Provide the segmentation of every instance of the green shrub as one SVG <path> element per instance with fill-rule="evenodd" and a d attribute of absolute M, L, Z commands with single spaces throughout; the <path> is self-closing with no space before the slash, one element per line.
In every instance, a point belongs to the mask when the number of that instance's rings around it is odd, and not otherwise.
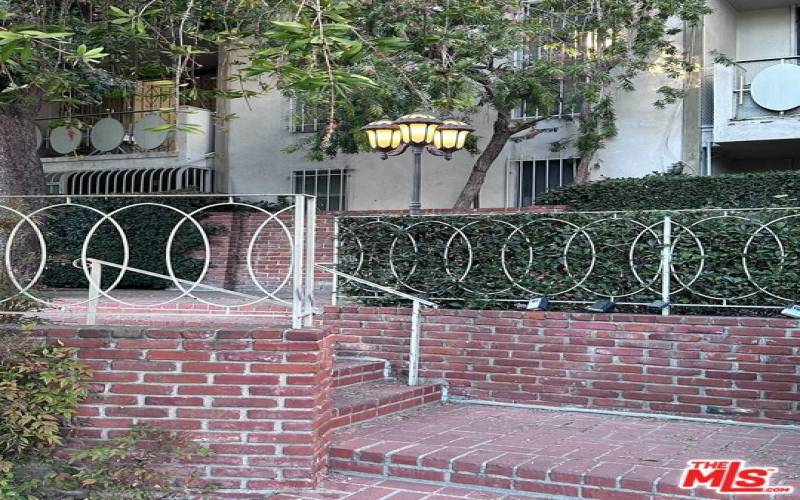
<path fill-rule="evenodd" d="M 582 310 L 585 302 L 611 297 L 618 303 L 629 302 L 643 305 L 661 298 L 661 264 L 663 220 L 666 214 L 673 218 L 673 245 L 670 287 L 676 312 L 719 312 L 709 308 L 723 305 L 738 306 L 781 306 L 800 297 L 800 211 L 779 209 L 738 212 L 725 217 L 720 211 L 589 213 L 437 216 L 345 218 L 340 219 L 340 270 L 412 294 L 424 293 L 448 308 L 513 308 L 534 296 L 547 295 L 552 299 L 579 303 L 555 305 L 561 309 Z M 340 280 L 342 293 L 370 304 L 408 304 L 408 301 L 385 295 L 355 283 Z M 704 305 L 706 309 L 678 308 L 679 304 Z M 776 220 L 766 231 L 762 225 Z M 744 248 L 748 248 L 745 270 Z M 770 296 L 765 289 L 779 296 Z"/>
<path fill-rule="evenodd" d="M 800 175 L 790 171 L 771 172 L 703 177 L 655 174 L 639 178 L 610 179 L 587 184 L 569 186 L 542 194 L 538 203 L 544 205 L 565 205 L 571 210 L 587 211 L 692 209 L 709 208 L 740 208 L 795 207 L 800 205 Z"/>
<path fill-rule="evenodd" d="M 48 211 L 46 238 L 49 256 L 42 283 L 52 287 L 71 287 L 84 288 L 89 285 L 83 270 L 73 266 L 73 261 L 80 258 L 84 241 L 92 227 L 103 217 L 99 214 L 83 207 L 62 207 Z M 166 247 L 170 234 L 183 217 L 180 213 L 161 207 L 146 205 L 122 211 L 114 216 L 114 220 L 119 223 L 125 233 L 129 247 L 129 266 L 169 276 L 166 263 Z M 176 278 L 194 280 L 198 278 L 203 266 L 203 260 L 191 256 L 192 251 L 203 248 L 202 234 L 192 222 L 187 220 L 179 228 L 173 241 L 170 258 Z M 189 213 L 199 208 L 223 200 L 212 198 L 172 198 L 105 198 L 79 199 L 78 202 L 107 213 L 134 203 L 161 203 Z M 124 263 L 124 247 L 118 231 L 107 219 L 98 228 L 90 240 L 87 256 L 119 264 Z M 174 286 L 171 280 L 147 276 L 127 271 L 117 288 L 133 288 L 162 289 Z M 103 286 L 108 288 L 119 275 L 119 270 L 106 267 L 103 273 Z M 207 235 L 219 234 L 220 228 L 206 223 L 202 225 Z M 195 218 L 199 222 L 208 215 L 209 211 L 204 211 Z"/>
<path fill-rule="evenodd" d="M 61 425 L 76 414 L 78 404 L 88 393 L 84 383 L 88 375 L 88 370 L 75 359 L 72 350 L 56 345 L 32 345 L 15 336 L 4 337 L 0 351 L 0 460 L 15 459 L 45 448 L 51 448 L 62 444 Z"/>
<path fill-rule="evenodd" d="M 63 431 L 66 424 L 76 415 L 79 403 L 88 395 L 87 381 L 90 373 L 74 356 L 73 350 L 57 345 L 45 345 L 22 331 L 0 331 L 0 500 L 60 500 L 66 498 L 99 499 L 118 498 L 149 500 L 199 498 L 214 488 L 192 475 L 176 480 L 169 464 L 180 464 L 190 457 L 206 455 L 210 452 L 175 432 L 141 426 L 134 426 L 129 433 L 93 446 L 85 446 L 70 453 L 68 461 L 56 453 L 63 444 Z"/>
<path fill-rule="evenodd" d="M 129 433 L 89 448 L 79 450 L 71 455 L 70 463 L 79 469 L 70 478 L 75 484 L 66 481 L 61 485 L 83 490 L 86 499 L 122 498 L 136 500 L 160 500 L 186 498 L 203 498 L 203 494 L 213 490 L 213 486 L 201 480 L 194 474 L 177 480 L 169 464 L 180 464 L 193 457 L 208 456 L 211 452 L 206 448 L 201 447 L 176 432 L 144 426 L 134 426 Z"/>

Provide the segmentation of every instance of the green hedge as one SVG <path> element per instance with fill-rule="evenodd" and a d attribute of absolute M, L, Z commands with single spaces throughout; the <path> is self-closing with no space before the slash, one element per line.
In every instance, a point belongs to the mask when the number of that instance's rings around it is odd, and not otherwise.
<path fill-rule="evenodd" d="M 726 217 L 722 211 L 591 213 L 438 216 L 418 217 L 347 217 L 340 219 L 340 270 L 362 278 L 414 294 L 425 293 L 444 306 L 458 308 L 512 308 L 534 296 L 547 295 L 553 299 L 589 302 L 612 295 L 617 302 L 649 303 L 661 297 L 660 267 L 664 216 L 669 214 L 673 220 L 673 270 L 671 282 L 672 304 L 703 304 L 712 308 L 723 305 L 722 297 L 732 306 L 763 305 L 777 307 L 800 298 L 800 211 L 779 209 L 737 212 Z M 377 295 L 367 288 L 343 280 L 342 293 L 367 303 L 389 304 L 402 303 L 387 295 Z M 745 246 L 748 250 L 749 279 L 742 259 Z M 631 269 L 631 263 L 646 286 L 642 286 Z M 584 306 L 575 304 L 561 308 L 581 310 Z M 758 286 L 782 296 L 773 298 Z M 681 312 L 712 310 L 682 308 Z M 774 221 L 767 231 L 759 228 Z"/>
<path fill-rule="evenodd" d="M 538 203 L 544 205 L 566 205 L 571 210 L 599 211 L 614 210 L 729 208 L 800 207 L 800 174 L 790 171 L 771 172 L 703 177 L 679 175 L 651 175 L 640 178 L 610 179 L 587 184 L 571 186 L 541 194 Z"/>
<path fill-rule="evenodd" d="M 80 258 L 84 240 L 94 225 L 101 219 L 101 214 L 76 206 L 59 208 L 47 211 L 46 240 L 48 252 L 48 264 L 42 279 L 43 284 L 53 287 L 87 287 L 87 280 L 82 269 L 75 268 L 72 264 L 74 260 Z M 166 256 L 166 246 L 170 233 L 182 218 L 179 213 L 167 208 L 148 205 L 125 210 L 113 217 L 125 231 L 129 247 L 129 266 L 167 275 Z M 192 250 L 203 248 L 202 234 L 190 220 L 181 225 L 174 239 L 171 254 L 171 260 L 176 277 L 193 281 L 198 278 L 203 266 L 202 260 L 190 256 Z M 134 200 L 125 198 L 83 199 L 76 201 L 106 213 L 136 203 L 154 202 L 168 205 L 188 213 L 203 206 L 221 201 L 223 199 L 186 197 L 182 198 L 138 198 Z M 106 220 L 99 227 L 91 239 L 87 256 L 121 264 L 123 260 L 123 244 L 116 228 Z M 174 286 L 171 280 L 150 277 L 128 271 L 116 288 L 162 289 Z M 108 286 L 119 276 L 119 271 L 110 268 L 103 271 L 103 286 Z M 204 231 L 210 236 L 219 232 L 221 228 L 203 222 Z M 197 217 L 199 223 L 204 217 Z"/>

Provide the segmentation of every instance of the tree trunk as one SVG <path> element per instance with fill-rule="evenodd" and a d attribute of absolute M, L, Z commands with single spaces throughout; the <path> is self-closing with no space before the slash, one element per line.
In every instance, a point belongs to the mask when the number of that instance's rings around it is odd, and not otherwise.
<path fill-rule="evenodd" d="M 462 209 L 469 209 L 478 195 L 485 180 L 486 174 L 490 167 L 500 154 L 506 144 L 513 134 L 510 125 L 511 121 L 509 115 L 504 113 L 499 113 L 494 123 L 493 133 L 488 143 L 475 162 L 468 180 L 461 192 L 453 208 Z"/>
<path fill-rule="evenodd" d="M 594 158 L 595 154 L 591 153 L 592 154 L 584 155 L 580 160 L 577 170 L 575 181 L 576 184 L 584 184 L 589 182 L 590 176 L 591 164 Z"/>
<path fill-rule="evenodd" d="M 22 199 L 5 197 L 15 195 L 42 195 L 47 193 L 46 180 L 37 150 L 34 120 L 39 107 L 39 98 L 31 96 L 31 102 L 25 104 L 0 106 L 0 206 L 13 209 L 25 215 L 42 206 L 43 201 L 39 199 Z M 20 286 L 13 284 L 5 266 L 0 267 L 0 298 L 5 299 L 15 295 L 33 278 L 41 257 L 39 241 L 29 223 L 23 223 L 19 228 L 10 253 L 13 271 Z M 8 235 L 21 221 L 19 216 L 7 210 L 0 210 L 0 255 L 5 255 Z M 16 310 L 20 311 L 29 309 L 30 305 L 24 297 L 18 296 L 13 300 L 4 302 L 0 307 L 2 311 Z M 45 229 L 41 224 L 37 224 L 41 232 Z M 0 316 L 0 322 L 10 318 Z"/>
<path fill-rule="evenodd" d="M 594 151 L 590 154 L 582 154 L 580 161 L 576 170 L 575 183 L 578 184 L 584 184 L 589 182 L 590 176 L 590 168 L 594 155 Z M 586 121 L 588 120 L 591 109 L 590 105 L 584 100 L 581 105 L 580 118 L 582 126 L 586 126 Z"/>
<path fill-rule="evenodd" d="M 34 118 L 38 109 L 38 105 L 12 105 L 0 106 L 0 196 L 15 195 L 39 195 L 46 194 L 46 182 L 41 161 L 37 152 Z"/>

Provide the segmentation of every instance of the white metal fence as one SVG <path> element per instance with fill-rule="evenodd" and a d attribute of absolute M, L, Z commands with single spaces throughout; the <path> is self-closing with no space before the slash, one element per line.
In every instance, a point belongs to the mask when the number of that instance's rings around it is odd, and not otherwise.
<path fill-rule="evenodd" d="M 435 215 L 416 217 L 341 217 L 337 219 L 337 268 L 354 276 L 439 302 L 479 307 L 486 302 L 527 302 L 530 298 L 547 297 L 551 303 L 586 305 L 602 299 L 624 306 L 662 308 L 665 315 L 671 309 L 779 309 L 800 299 L 800 208 L 773 209 L 648 211 L 636 212 L 588 212 L 500 215 Z M 389 298 L 352 280 L 341 279 L 335 282 L 334 294 L 362 300 L 386 302 Z"/>
<path fill-rule="evenodd" d="M 93 324 L 96 320 L 99 304 L 124 307 L 126 314 L 155 315 L 157 310 L 171 314 L 244 316 L 289 315 L 295 328 L 311 325 L 314 303 L 316 198 L 308 195 L 147 195 L 90 197 L 84 196 L 0 197 L 0 250 L 3 256 L 0 278 L 3 288 L 0 298 L 0 313 L 25 314 L 31 305 L 44 310 L 86 313 L 86 323 Z M 230 246 L 233 237 L 246 239 L 222 257 L 240 259 L 251 282 L 245 292 L 207 283 L 213 260 L 223 252 L 213 246 L 221 241 Z M 236 212 L 247 212 L 250 231 L 215 238 L 211 226 L 204 221 L 209 215 Z M 173 262 L 184 256 L 176 255 L 176 237 L 181 231 L 193 233 L 200 246 L 193 252 L 199 260 L 199 269 L 181 277 Z M 157 270 L 136 267 L 135 239 L 161 235 L 153 240 L 164 260 Z M 144 291 L 122 290 L 123 278 L 131 275 L 144 276 L 163 281 L 168 289 L 155 297 Z M 45 286 L 46 276 L 55 266 L 75 266 L 80 270 L 79 277 L 68 284 L 71 291 Z M 113 239 L 121 258 L 111 262 L 96 250 L 100 237 Z M 68 213 L 80 212 L 91 222 L 64 229 Z M 274 269 L 264 269 L 269 263 L 260 262 L 259 252 L 274 252 Z M 172 307 L 187 302 L 209 306 L 197 309 Z M 275 305 L 268 314 L 261 305 Z M 65 237 L 73 243 L 65 246 Z"/>

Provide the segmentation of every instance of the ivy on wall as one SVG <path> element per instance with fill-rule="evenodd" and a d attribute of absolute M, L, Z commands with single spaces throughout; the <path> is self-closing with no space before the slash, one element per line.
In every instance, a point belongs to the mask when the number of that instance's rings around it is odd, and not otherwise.
<path fill-rule="evenodd" d="M 655 174 L 639 178 L 610 179 L 592 183 L 570 186 L 538 195 L 538 203 L 544 205 L 566 205 L 571 210 L 592 211 L 621 210 L 680 209 L 794 207 L 800 206 L 800 175 L 792 171 L 776 171 L 771 172 L 703 177 Z"/>
<path fill-rule="evenodd" d="M 719 211 L 583 213 L 439 216 L 431 217 L 340 217 L 340 270 L 371 281 L 414 294 L 424 294 L 449 307 L 480 308 L 509 308 L 536 296 L 580 303 L 610 298 L 617 302 L 647 303 L 661 298 L 664 218 L 668 215 L 672 218 L 672 244 L 670 272 L 671 303 L 716 306 L 781 305 L 800 297 L 800 210 L 754 210 L 750 211 Z M 402 302 L 351 282 L 342 281 L 340 290 L 346 295 L 368 303 L 393 304 Z M 582 308 L 581 303 L 562 307 Z"/>

